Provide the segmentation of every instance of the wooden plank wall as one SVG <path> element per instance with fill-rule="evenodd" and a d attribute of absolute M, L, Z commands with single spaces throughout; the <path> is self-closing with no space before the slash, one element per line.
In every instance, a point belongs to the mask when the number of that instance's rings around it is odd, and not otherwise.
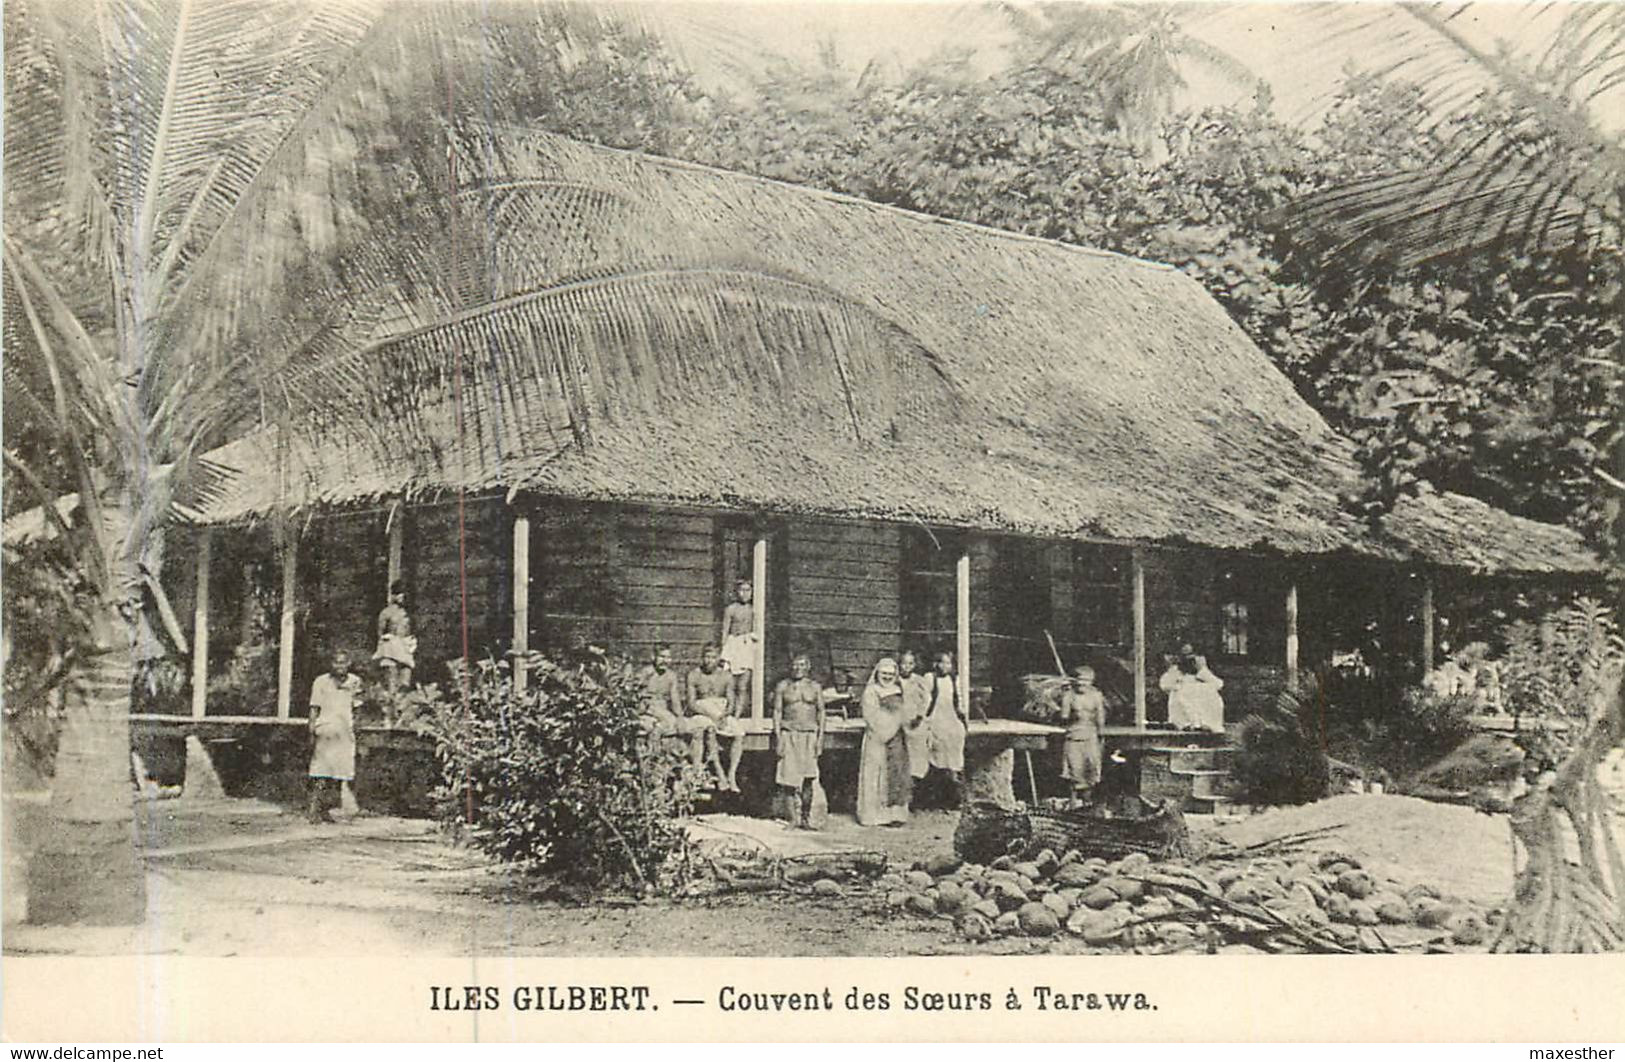
<path fill-rule="evenodd" d="M 511 515 L 501 498 L 471 498 L 464 501 L 461 528 L 457 500 L 409 505 L 403 537 L 403 578 L 407 583 L 414 628 L 419 644 L 414 682 L 447 682 L 444 663 L 462 655 L 465 576 L 469 652 L 476 658 L 505 652 L 511 638 Z M 387 556 L 384 542 L 378 545 L 379 556 Z"/>
<path fill-rule="evenodd" d="M 371 675 L 371 658 L 376 646 L 376 616 L 386 600 L 387 546 L 382 513 L 338 513 L 309 523 L 301 535 L 297 574 L 300 597 L 296 614 L 294 689 L 291 703 L 294 714 L 303 714 L 308 706 L 308 690 L 315 677 L 326 670 L 333 651 L 342 648 L 351 652 L 356 670 Z"/>
<path fill-rule="evenodd" d="M 620 648 L 638 660 L 649 660 L 656 645 L 671 644 L 676 660 L 685 666 L 698 661 L 700 646 L 717 639 L 720 623 L 714 604 L 715 592 L 714 520 L 711 516 L 622 506 L 612 513 L 614 544 L 618 552 L 618 581 L 623 621 L 620 628 Z"/>
<path fill-rule="evenodd" d="M 623 637 L 619 617 L 620 592 L 615 570 L 614 510 L 610 507 L 545 500 L 529 510 L 531 517 L 529 627 L 531 647 L 541 650 L 585 644 L 613 645 Z"/>
<path fill-rule="evenodd" d="M 592 641 L 645 660 L 656 644 L 670 643 L 685 667 L 716 634 L 723 601 L 722 517 L 629 506 L 548 501 L 531 506 L 531 638 L 537 648 Z M 793 519 L 774 536 L 770 644 L 809 654 L 820 677 L 840 668 L 862 683 L 879 656 L 896 654 L 902 642 L 903 528 L 832 520 Z M 1285 671 L 1272 646 L 1261 646 L 1251 659 L 1218 659 L 1220 586 L 1225 569 L 1274 594 L 1274 569 L 1199 550 L 1150 550 L 1147 554 L 1147 627 L 1151 717 L 1163 718 L 1162 655 L 1188 640 L 1200 648 L 1226 683 L 1227 716 L 1233 722 L 1266 705 L 1281 688 Z M 388 541 L 381 512 L 329 515 L 305 525 L 301 551 L 294 705 L 337 644 L 370 661 L 376 615 L 384 600 Z M 462 652 L 457 505 L 452 501 L 410 505 L 404 516 L 403 571 L 419 636 L 419 681 L 445 681 L 443 663 Z M 511 511 L 500 497 L 467 500 L 464 524 L 470 646 L 475 654 L 505 651 L 511 635 Z M 265 529 L 217 529 L 211 595 L 212 655 L 221 660 L 239 640 L 243 561 L 265 550 Z M 999 539 L 971 536 L 973 686 L 986 690 L 993 680 L 996 629 L 993 587 L 999 575 Z M 1042 545 L 1039 561 L 1048 575 L 1052 629 L 1067 661 L 1111 652 L 1076 642 L 1079 598 L 1070 543 Z M 175 529 L 168 542 L 164 580 L 189 636 L 196 532 Z M 771 660 L 769 677 L 784 671 L 784 660 Z"/>
<path fill-rule="evenodd" d="M 856 684 L 864 683 L 878 658 L 896 653 L 901 640 L 899 581 L 901 558 L 900 532 L 898 527 L 800 519 L 790 522 L 785 537 L 788 567 L 789 652 L 805 651 L 811 656 L 815 674 L 825 678 L 832 670 L 847 670 Z"/>

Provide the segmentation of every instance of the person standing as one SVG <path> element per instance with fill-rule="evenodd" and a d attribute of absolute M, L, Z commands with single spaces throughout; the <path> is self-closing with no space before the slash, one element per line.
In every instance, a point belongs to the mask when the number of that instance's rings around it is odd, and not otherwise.
<path fill-rule="evenodd" d="M 378 616 L 378 643 L 374 658 L 380 662 L 385 690 L 391 694 L 410 687 L 418 640 L 413 635 L 410 617 L 405 608 L 406 596 L 404 583 L 398 580 L 391 584 L 387 603 Z"/>
<path fill-rule="evenodd" d="M 968 723 L 964 703 L 965 691 L 957 690 L 954 675 L 954 653 L 944 649 L 936 655 L 927 710 L 928 746 L 928 765 L 931 771 L 940 772 L 947 779 L 951 803 L 957 805 L 960 799 Z"/>
<path fill-rule="evenodd" d="M 916 782 L 926 776 L 930 767 L 929 744 L 929 732 L 925 725 L 930 702 L 933 682 L 931 675 L 917 672 L 917 657 L 912 650 L 904 650 L 899 655 L 897 663 L 898 682 L 902 689 L 904 716 L 904 738 L 907 750 L 911 778 Z"/>
<path fill-rule="evenodd" d="M 313 738 L 313 749 L 309 767 L 310 794 L 307 818 L 313 823 L 332 823 L 331 810 L 342 802 L 342 785 L 353 782 L 355 775 L 356 749 L 353 718 L 355 701 L 362 689 L 361 678 L 350 671 L 351 659 L 349 652 L 341 649 L 333 653 L 329 672 L 315 678 L 310 697 L 309 728 Z"/>
<path fill-rule="evenodd" d="M 1079 665 L 1073 669 L 1070 685 L 1061 698 L 1061 722 L 1067 727 L 1062 752 L 1061 775 L 1071 783 L 1076 803 L 1082 803 L 1101 780 L 1105 702 L 1102 692 L 1096 687 L 1094 669 L 1086 665 Z"/>
<path fill-rule="evenodd" d="M 773 744 L 777 758 L 776 785 L 799 795 L 799 828 L 813 830 L 812 815 L 816 788 L 820 776 L 819 761 L 825 724 L 825 711 L 821 686 L 811 678 L 810 658 L 805 654 L 798 654 L 792 659 L 791 675 L 776 685 L 773 696 Z"/>
<path fill-rule="evenodd" d="M 877 664 L 861 696 L 862 714 L 865 726 L 860 752 L 856 813 L 858 824 L 865 826 L 900 826 L 908 820 L 912 786 L 906 732 L 908 720 L 904 686 L 899 682 L 899 665 L 890 658 L 883 658 Z"/>
<path fill-rule="evenodd" d="M 729 714 L 737 719 L 742 716 L 752 701 L 752 686 L 758 636 L 755 627 L 755 614 L 753 604 L 753 583 L 747 579 L 739 579 L 735 585 L 735 600 L 725 607 L 721 624 L 721 661 L 732 678 L 728 691 Z"/>

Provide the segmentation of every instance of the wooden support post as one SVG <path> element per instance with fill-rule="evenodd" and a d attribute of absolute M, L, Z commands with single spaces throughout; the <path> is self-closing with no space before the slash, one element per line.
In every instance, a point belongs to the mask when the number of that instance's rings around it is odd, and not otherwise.
<path fill-rule="evenodd" d="M 297 584 L 298 533 L 290 526 L 286 526 L 281 536 L 282 567 L 277 692 L 277 718 L 288 719 L 291 714 Z"/>
<path fill-rule="evenodd" d="M 753 545 L 752 580 L 753 628 L 755 635 L 751 697 L 751 715 L 753 719 L 761 719 L 765 717 L 767 576 L 768 570 L 768 540 L 765 534 L 758 534 Z"/>
<path fill-rule="evenodd" d="M 1289 584 L 1286 595 L 1285 614 L 1285 661 L 1286 679 L 1288 687 L 1295 687 L 1298 681 L 1299 663 L 1299 609 L 1298 588 L 1295 581 Z"/>
<path fill-rule="evenodd" d="M 392 505 L 387 524 L 387 582 L 386 591 L 402 578 L 402 558 L 405 512 L 404 503 L 397 501 Z"/>
<path fill-rule="evenodd" d="M 1422 631 L 1421 656 L 1422 674 L 1423 678 L 1435 668 L 1435 614 L 1433 581 L 1430 575 L 1424 575 L 1420 610 Z"/>
<path fill-rule="evenodd" d="M 196 562 L 192 648 L 192 716 L 202 718 L 206 715 L 209 639 L 208 616 L 210 568 L 213 530 L 207 527 L 200 529 Z"/>
<path fill-rule="evenodd" d="M 523 691 L 528 683 L 524 656 L 529 650 L 529 603 L 528 599 L 529 571 L 530 522 L 527 516 L 515 516 L 513 523 L 512 559 L 512 666 L 513 686 L 516 691 Z"/>
<path fill-rule="evenodd" d="M 1147 671 L 1145 567 L 1143 552 L 1137 548 L 1132 551 L 1132 604 L 1133 626 L 1134 694 L 1134 725 L 1138 728 L 1145 728 L 1147 721 Z"/>
<path fill-rule="evenodd" d="M 957 670 L 955 684 L 961 708 L 967 721 L 972 715 L 971 665 L 971 557 L 967 546 L 956 561 L 956 654 Z"/>

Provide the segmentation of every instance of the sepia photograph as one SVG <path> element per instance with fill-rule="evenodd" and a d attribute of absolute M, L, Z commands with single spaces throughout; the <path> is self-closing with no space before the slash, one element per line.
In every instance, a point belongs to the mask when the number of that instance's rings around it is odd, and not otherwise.
<path fill-rule="evenodd" d="M 7 0 L 4 7 L 3 944 L 6 959 L 452 959 L 1188 957 L 1387 956 L 1625 953 L 1625 647 L 1617 608 L 1625 581 L 1624 6 L 1598 3 L 548 2 L 544 0 Z M 425 1009 L 641 1010 L 648 987 L 427 983 L 413 993 Z M 774 1010 L 782 988 L 733 980 L 704 1009 Z"/>

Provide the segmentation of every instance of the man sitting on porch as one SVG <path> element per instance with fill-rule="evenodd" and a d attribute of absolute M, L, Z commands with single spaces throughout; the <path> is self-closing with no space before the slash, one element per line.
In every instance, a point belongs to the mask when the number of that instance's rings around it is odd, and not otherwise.
<path fill-rule="evenodd" d="M 704 765 L 705 733 L 713 723 L 703 716 L 686 716 L 678 673 L 672 670 L 672 651 L 669 645 L 661 645 L 656 648 L 651 664 L 640 670 L 638 677 L 642 685 L 643 723 L 650 733 L 659 738 L 679 738 L 687 741 L 692 764 L 699 770 Z"/>
<path fill-rule="evenodd" d="M 712 737 L 708 742 L 710 764 L 715 772 L 719 790 L 738 792 L 737 773 L 743 750 L 743 731 L 738 721 L 729 711 L 729 688 L 733 679 L 720 665 L 720 654 L 715 643 L 702 647 L 700 664 L 688 672 L 687 684 L 691 716 L 698 719 L 708 719 L 713 724 Z M 719 754 L 720 741 L 724 738 L 730 739 L 730 759 L 727 771 L 723 770 Z"/>

